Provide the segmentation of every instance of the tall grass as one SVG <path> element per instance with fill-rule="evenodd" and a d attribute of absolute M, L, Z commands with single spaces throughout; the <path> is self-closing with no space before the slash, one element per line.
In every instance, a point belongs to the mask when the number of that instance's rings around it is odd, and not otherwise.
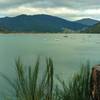
<path fill-rule="evenodd" d="M 80 70 L 80 71 L 75 74 L 74 75 L 72 79 L 67 86 L 66 84 L 63 80 L 59 79 L 58 79 L 63 87 L 64 88 L 57 91 L 60 91 L 61 96 L 62 96 L 60 100 L 90 100 L 90 66 L 88 62 L 86 65 L 82 65 L 82 66 Z"/>
<path fill-rule="evenodd" d="M 59 77 L 58 79 L 61 84 L 62 88 L 59 88 L 56 84 L 56 87 L 54 87 L 54 75 L 53 62 L 51 58 L 47 58 L 46 61 L 46 69 L 43 75 L 41 81 L 39 78 L 40 74 L 39 73 L 39 68 L 40 62 L 39 57 L 33 69 L 32 66 L 28 67 L 26 71 L 25 68 L 25 67 L 20 60 L 21 59 L 17 59 L 16 64 L 16 80 L 11 80 L 7 77 L 4 75 L 2 75 L 10 84 L 13 88 L 15 92 L 15 96 L 16 100 L 90 100 L 90 67 L 89 63 L 86 65 L 82 65 L 82 66 L 79 72 L 75 74 L 71 81 L 67 84 L 62 80 Z M 67 76 L 67 73 L 66 74 Z"/>

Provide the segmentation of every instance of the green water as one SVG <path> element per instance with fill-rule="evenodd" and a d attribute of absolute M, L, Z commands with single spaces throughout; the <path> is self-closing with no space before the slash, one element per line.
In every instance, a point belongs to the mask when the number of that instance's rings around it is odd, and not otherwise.
<path fill-rule="evenodd" d="M 100 63 L 100 35 L 98 34 L 75 34 L 67 34 L 68 37 L 63 37 L 66 35 L 64 34 L 10 34 L 8 35 L 0 34 L 0 72 L 1 72 L 10 77 L 14 77 L 15 60 L 19 55 L 24 63 L 24 64 L 29 65 L 33 65 L 36 60 L 38 56 L 40 56 L 43 63 L 41 64 L 44 65 L 45 61 L 45 57 L 50 57 L 53 59 L 54 63 L 55 75 L 57 74 L 58 75 L 64 79 L 67 80 L 72 76 L 74 72 L 78 71 L 81 64 L 86 62 L 88 60 L 90 61 L 91 65 L 92 66 Z M 8 88 L 7 84 L 0 76 L 0 91 L 4 90 L 4 88 Z M 42 70 L 43 65 L 40 69 Z"/>

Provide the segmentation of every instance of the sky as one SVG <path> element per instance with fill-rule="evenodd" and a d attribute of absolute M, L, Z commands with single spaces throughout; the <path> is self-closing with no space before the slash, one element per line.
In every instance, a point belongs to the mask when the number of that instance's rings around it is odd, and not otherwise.
<path fill-rule="evenodd" d="M 100 0 L 0 0 L 0 17 L 10 16 L 13 17 L 11 16 L 16 16 L 22 14 L 32 15 L 39 14 L 46 14 L 60 17 L 65 19 L 72 20 L 76 20 L 84 18 L 91 18 L 95 19 L 100 20 Z"/>

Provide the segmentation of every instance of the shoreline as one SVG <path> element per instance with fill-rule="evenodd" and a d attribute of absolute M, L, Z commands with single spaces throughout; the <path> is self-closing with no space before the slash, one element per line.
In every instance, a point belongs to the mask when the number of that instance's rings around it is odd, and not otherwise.
<path fill-rule="evenodd" d="M 44 33 L 46 32 L 42 33 L 38 33 L 26 32 L 10 32 L 8 33 L 0 32 L 0 34 L 100 34 L 100 33 L 80 33 L 76 32 L 70 33 L 59 33 L 61 32 L 57 33 Z"/>

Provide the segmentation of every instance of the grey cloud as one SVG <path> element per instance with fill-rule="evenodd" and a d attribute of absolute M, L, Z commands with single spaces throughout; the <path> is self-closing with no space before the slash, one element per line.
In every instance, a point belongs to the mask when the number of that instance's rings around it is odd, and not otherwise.
<path fill-rule="evenodd" d="M 31 3 L 30 4 L 35 2 L 37 0 L 0 0 L 0 9 L 7 9 L 11 8 L 16 7 L 27 4 L 27 3 Z"/>
<path fill-rule="evenodd" d="M 99 7 L 100 1 L 100 0 L 0 0 L 0 9 L 9 8 L 15 7 L 23 5 L 28 5 L 26 4 L 31 5 L 33 5 L 35 7 L 67 7 L 79 9 L 85 8 L 83 9 L 87 8 L 85 9 L 92 7 Z"/>
<path fill-rule="evenodd" d="M 45 13 L 45 9 L 50 8 L 55 8 L 53 9 L 58 8 L 67 8 L 81 11 L 75 15 L 76 14 L 72 15 L 74 14 L 68 14 L 66 11 L 65 14 L 61 14 L 63 13 L 56 15 L 58 16 L 62 16 L 60 17 L 66 18 L 66 16 L 69 18 L 73 19 L 76 18 L 86 17 L 90 17 L 93 15 L 84 14 L 84 15 L 81 13 L 80 12 L 83 12 L 88 9 L 100 9 L 100 5 L 98 4 L 100 4 L 100 0 L 0 0 L 0 16 L 14 15 L 16 13 L 11 12 L 13 13 L 6 12 L 10 9 L 10 10 L 13 9 L 18 9 L 20 7 L 33 8 L 37 9 L 39 8 L 43 8 Z M 96 16 L 96 13 L 94 17 L 96 18 L 99 18 L 98 12 Z M 23 11 L 22 13 L 24 13 Z M 41 14 L 41 11 L 40 12 Z"/>

